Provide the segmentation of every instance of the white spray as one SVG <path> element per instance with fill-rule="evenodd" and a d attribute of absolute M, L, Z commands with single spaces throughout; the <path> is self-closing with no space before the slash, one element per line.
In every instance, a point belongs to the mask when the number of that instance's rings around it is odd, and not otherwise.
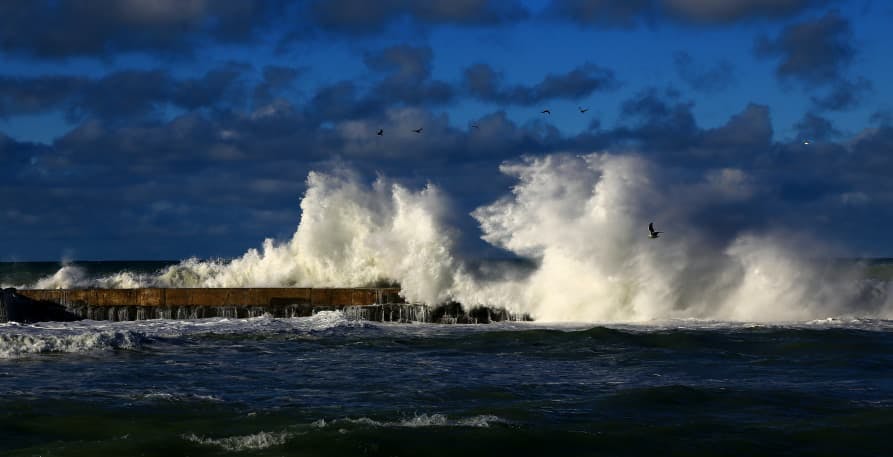
<path fill-rule="evenodd" d="M 538 259 L 538 268 L 525 280 L 484 284 L 456 284 L 460 303 L 488 303 L 520 308 L 541 320 L 630 321 L 687 317 L 756 321 L 797 320 L 847 313 L 861 285 L 843 268 L 830 268 L 799 254 L 807 251 L 812 258 L 824 256 L 817 245 L 785 233 L 740 233 L 727 237 L 732 241 L 718 242 L 708 235 L 711 227 L 697 226 L 688 220 L 701 210 L 749 197 L 751 192 L 742 171 L 732 170 L 708 173 L 703 179 L 689 183 L 666 181 L 647 160 L 634 155 L 595 154 L 584 156 L 555 155 L 504 165 L 501 170 L 519 180 L 510 197 L 476 210 L 472 215 L 480 222 L 485 240 L 518 255 Z M 658 221 L 658 230 L 666 231 L 661 238 L 649 239 L 647 227 L 650 220 Z"/>
<path fill-rule="evenodd" d="M 483 304 L 529 313 L 541 321 L 634 321 L 686 317 L 754 321 L 799 320 L 854 314 L 884 317 L 890 314 L 887 285 L 876 291 L 870 303 L 864 302 L 864 284 L 849 269 L 832 268 L 813 260 L 826 254 L 807 238 L 784 231 L 742 232 L 716 237 L 714 228 L 697 224 L 694 215 L 712 207 L 756 198 L 749 176 L 737 169 L 714 170 L 689 183 L 673 179 L 638 155 L 589 154 L 584 156 L 554 155 L 503 164 L 501 171 L 519 180 L 508 196 L 472 212 L 487 242 L 536 263 L 530 274 L 481 279 L 453 255 L 454 231 L 445 223 L 449 204 L 434 185 L 415 192 L 381 177 L 370 187 L 348 171 L 309 174 L 300 223 L 291 240 L 280 243 L 267 239 L 260 250 L 254 249 L 231 261 L 186 260 L 153 276 L 139 277 L 124 273 L 97 280 L 85 278 L 71 267 L 39 282 L 37 287 L 136 287 L 363 286 L 390 281 L 398 282 L 407 300 L 432 304 L 454 299 L 468 306 Z M 648 239 L 647 225 L 652 219 L 664 233 L 659 239 Z"/>

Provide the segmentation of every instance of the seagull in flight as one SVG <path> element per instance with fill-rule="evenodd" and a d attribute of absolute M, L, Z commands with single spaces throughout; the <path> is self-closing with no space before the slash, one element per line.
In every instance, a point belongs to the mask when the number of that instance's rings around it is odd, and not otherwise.
<path fill-rule="evenodd" d="M 811 144 L 809 140 L 810 139 L 804 139 L 803 144 L 804 145 L 809 145 Z"/>
<path fill-rule="evenodd" d="M 471 127 L 475 129 L 479 129 L 481 127 L 477 124 L 471 124 Z"/>
<path fill-rule="evenodd" d="M 541 111 L 542 114 L 546 114 L 550 115 L 551 113 L 552 112 L 548 109 L 543 109 L 545 110 Z"/>
<path fill-rule="evenodd" d="M 378 136 L 383 136 L 383 129 L 379 129 L 377 133 Z"/>
<path fill-rule="evenodd" d="M 580 113 L 586 113 L 589 109 L 590 108 L 586 108 L 580 107 L 578 106 Z"/>
<path fill-rule="evenodd" d="M 653 227 L 653 222 L 649 222 L 649 238 L 653 239 L 658 238 L 660 233 L 664 233 L 659 231 L 655 231 Z"/>
<path fill-rule="evenodd" d="M 423 130 L 423 128 L 419 128 L 417 129 L 413 129 L 412 131 L 418 134 L 420 134 Z"/>

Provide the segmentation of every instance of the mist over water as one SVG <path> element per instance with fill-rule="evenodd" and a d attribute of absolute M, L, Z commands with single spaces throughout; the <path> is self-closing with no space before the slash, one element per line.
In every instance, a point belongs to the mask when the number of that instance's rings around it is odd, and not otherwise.
<path fill-rule="evenodd" d="M 890 318 L 891 314 L 890 282 L 864 277 L 860 265 L 828 261 L 837 253 L 804 233 L 758 224 L 705 223 L 707 212 L 716 220 L 733 213 L 739 205 L 760 199 L 749 176 L 739 169 L 711 170 L 701 176 L 680 178 L 637 155 L 590 154 L 578 156 L 557 154 L 502 164 L 501 171 L 518 181 L 506 196 L 471 212 L 480 225 L 483 240 L 520 258 L 530 259 L 534 267 L 519 270 L 506 263 L 488 266 L 486 275 L 455 253 L 460 234 L 449 223 L 451 207 L 448 197 L 432 185 L 415 191 L 381 176 L 370 187 L 351 171 L 311 172 L 307 179 L 308 189 L 301 203 L 302 217 L 295 233 L 288 241 L 265 240 L 260 249 L 249 249 L 242 257 L 225 261 L 185 260 L 152 274 L 124 272 L 94 278 L 75 266 L 67 266 L 29 286 L 37 288 L 108 287 L 164 287 L 361 286 L 398 282 L 407 300 L 432 304 L 454 299 L 467 306 L 488 305 L 529 313 L 539 321 L 645 321 L 658 319 L 691 318 L 742 321 L 791 321 L 846 316 Z M 648 239 L 647 225 L 651 220 L 663 233 L 659 239 Z"/>

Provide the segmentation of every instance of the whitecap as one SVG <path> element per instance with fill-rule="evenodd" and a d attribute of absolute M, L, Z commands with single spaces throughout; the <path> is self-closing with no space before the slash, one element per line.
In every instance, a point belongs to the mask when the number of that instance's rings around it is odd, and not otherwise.
<path fill-rule="evenodd" d="M 130 331 L 109 331 L 89 330 L 84 332 L 76 332 L 68 331 L 55 333 L 27 332 L 17 333 L 7 332 L 0 333 L 0 358 L 13 358 L 42 353 L 75 353 L 119 349 L 136 349 L 140 347 L 144 338 L 141 334 Z"/>
<path fill-rule="evenodd" d="M 229 451 L 238 452 L 252 450 L 260 450 L 285 444 L 291 436 L 288 432 L 268 432 L 262 431 L 255 434 L 217 438 L 212 438 L 202 437 L 192 433 L 183 435 L 181 437 L 187 441 L 207 446 L 214 446 Z"/>
<path fill-rule="evenodd" d="M 402 427 L 411 428 L 434 427 L 479 427 L 484 428 L 488 427 L 493 423 L 504 423 L 506 421 L 494 415 L 478 415 L 470 417 L 451 419 L 445 415 L 437 413 L 430 414 L 422 413 L 408 418 L 394 421 L 381 421 L 372 419 L 367 417 L 335 419 L 328 422 L 324 419 L 320 419 L 311 423 L 310 426 L 314 428 L 325 428 L 332 425 L 342 425 L 346 424 L 373 427 Z"/>

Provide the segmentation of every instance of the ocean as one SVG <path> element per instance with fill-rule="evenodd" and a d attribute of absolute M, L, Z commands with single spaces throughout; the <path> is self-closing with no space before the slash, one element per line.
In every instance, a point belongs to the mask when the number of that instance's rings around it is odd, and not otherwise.
<path fill-rule="evenodd" d="M 869 317 L 832 317 L 792 322 L 752 322 L 689 318 L 656 319 L 643 322 L 507 322 L 485 325 L 396 324 L 350 320 L 339 312 L 323 312 L 307 318 L 198 319 L 125 322 L 84 321 L 67 323 L 0 323 L 0 456 L 246 456 L 593 455 L 690 456 L 817 455 L 880 456 L 893 454 L 893 321 Z M 60 264 L 0 264 L 0 283 L 34 282 L 60 268 Z M 76 263 L 90 277 L 126 270 L 142 276 L 170 266 L 172 263 Z M 874 262 L 872 274 L 883 278 L 890 262 Z"/>
<path fill-rule="evenodd" d="M 372 184 L 347 171 L 309 173 L 297 229 L 289 239 L 268 239 L 233 259 L 144 262 L 0 263 L 0 286 L 37 288 L 230 287 L 354 287 L 397 283 L 409 303 L 484 305 L 532 317 L 534 321 L 476 325 L 394 324 L 357 321 L 332 310 L 303 318 L 200 319 L 20 324 L 0 323 L 0 455 L 9 456 L 262 456 L 432 456 L 441 455 L 742 456 L 767 455 L 893 456 L 893 263 L 887 260 L 827 260 L 845 257 L 832 242 L 815 239 L 799 228 L 704 218 L 719 205 L 734 205 L 749 189 L 710 181 L 677 187 L 642 157 L 593 154 L 538 157 L 503 164 L 500 170 L 518 180 L 506 196 L 472 211 L 480 232 L 458 232 L 452 201 L 433 185 L 415 190 L 381 176 Z M 462 248 L 469 237 L 479 238 L 510 260 L 482 260 Z M 647 237 L 650 220 L 662 234 L 657 240 Z"/>

